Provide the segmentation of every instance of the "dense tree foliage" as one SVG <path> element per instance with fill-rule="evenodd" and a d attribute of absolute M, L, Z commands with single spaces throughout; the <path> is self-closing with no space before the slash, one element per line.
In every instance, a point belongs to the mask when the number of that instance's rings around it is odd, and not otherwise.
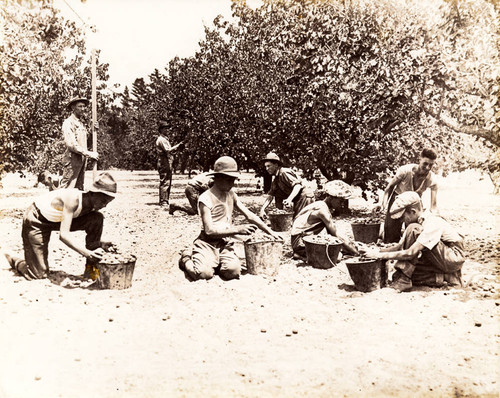
<path fill-rule="evenodd" d="M 65 106 L 69 98 L 75 95 L 83 95 L 90 98 L 90 65 L 85 46 L 85 32 L 73 22 L 63 19 L 50 2 L 26 3 L 7 0 L 2 3 L 1 14 L 4 30 L 4 36 L 0 46 L 0 110 L 0 173 L 10 171 L 50 169 L 55 170 L 60 169 L 60 156 L 64 150 L 61 131 L 62 122 L 69 113 Z M 100 109 L 106 109 L 111 100 L 104 92 L 107 75 L 107 65 L 98 63 L 98 100 Z"/>
<path fill-rule="evenodd" d="M 252 9 L 242 1 L 232 1 L 233 18 L 229 21 L 219 17 L 207 28 L 197 51 L 190 57 L 172 59 L 163 71 L 155 70 L 145 79 L 139 78 L 121 95 L 121 107 L 111 106 L 109 97 L 101 117 L 102 165 L 134 169 L 153 168 L 156 162 L 154 144 L 159 119 L 169 120 L 172 126 L 171 139 L 174 143 L 184 139 L 186 147 L 177 159 L 179 168 L 193 167 L 209 168 L 220 154 L 233 155 L 242 166 L 258 168 L 265 153 L 273 149 L 289 164 L 305 170 L 319 169 L 329 178 L 340 178 L 369 192 L 385 185 L 387 177 L 401 164 L 413 160 L 423 146 L 434 146 L 442 155 L 441 170 L 462 169 L 464 164 L 493 171 L 498 170 L 499 121 L 499 21 L 494 2 L 486 0 L 411 0 L 403 1 L 265 0 L 260 8 Z M 60 127 L 61 109 L 45 103 L 36 112 L 52 112 L 46 117 L 33 118 L 19 100 L 15 99 L 22 112 L 18 124 L 14 108 L 2 122 L 4 142 L 0 149 L 11 156 L 17 151 L 8 145 L 19 145 L 26 136 L 31 147 L 26 156 L 33 156 L 39 143 L 46 146 L 55 135 L 55 126 Z M 58 90 L 53 89 L 49 97 L 57 104 L 65 95 L 65 76 L 77 76 L 75 87 L 87 89 L 89 81 L 84 79 L 82 35 L 72 34 L 63 45 L 64 27 L 52 11 L 43 11 L 59 23 L 58 35 L 49 67 L 61 72 L 43 71 L 38 76 L 56 76 Z M 24 35 L 30 46 L 51 45 L 31 32 L 39 32 L 33 21 Z M 77 54 L 70 64 L 64 62 L 63 47 L 76 48 Z M 39 120 L 44 134 L 33 134 L 29 128 L 33 120 Z M 9 81 L 30 76 L 27 66 Z M 44 84 L 20 89 L 23 96 L 33 87 L 42 92 Z M 460 156 L 473 146 L 478 156 Z M 20 167 L 24 162 L 11 160 L 12 168 Z M 13 57 L 3 65 L 16 64 Z M 471 136 L 479 141 L 471 145 Z"/>
<path fill-rule="evenodd" d="M 217 18 L 211 28 L 207 28 L 199 49 L 192 57 L 172 60 L 163 76 L 157 70 L 150 78 L 150 85 L 138 80 L 131 91 L 136 100 L 124 99 L 138 123 L 131 136 L 144 148 L 151 148 L 152 136 L 145 141 L 140 138 L 155 131 L 154 121 L 162 117 L 172 121 L 174 142 L 184 138 L 188 143 L 183 157 L 207 169 L 222 152 L 234 156 L 242 165 L 256 167 L 266 151 L 275 150 L 289 163 L 305 170 L 319 168 L 329 178 L 339 178 L 367 189 L 381 188 L 390 172 L 402 163 L 414 159 L 421 147 L 429 145 L 435 147 L 448 159 L 463 148 L 464 136 L 456 132 L 469 133 L 481 137 L 496 146 L 498 142 L 498 78 L 494 65 L 498 64 L 498 23 L 493 5 L 485 1 L 452 2 L 347 2 L 294 0 L 290 1 L 267 1 L 255 11 L 242 2 L 233 2 L 234 23 Z M 152 165 L 154 152 L 148 150 L 144 152 L 143 164 Z"/>

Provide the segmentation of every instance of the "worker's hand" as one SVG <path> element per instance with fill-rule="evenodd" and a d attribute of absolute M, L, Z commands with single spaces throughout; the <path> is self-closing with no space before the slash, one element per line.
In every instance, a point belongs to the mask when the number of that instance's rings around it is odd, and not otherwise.
<path fill-rule="evenodd" d="M 376 259 L 380 258 L 380 253 L 379 249 L 374 247 L 368 246 L 364 246 L 362 247 L 358 247 L 359 252 L 365 257 L 369 258 Z"/>
<path fill-rule="evenodd" d="M 292 200 L 286 199 L 284 200 L 283 201 L 283 205 L 286 207 L 291 207 L 293 203 Z"/>
<path fill-rule="evenodd" d="M 99 128 L 99 123 L 97 120 L 94 124 L 94 127 L 97 131 Z"/>
<path fill-rule="evenodd" d="M 107 252 L 114 252 L 116 249 L 113 243 L 111 242 L 101 241 L 100 244 L 102 249 Z"/>
<path fill-rule="evenodd" d="M 376 205 L 372 210 L 372 214 L 374 215 L 378 213 L 383 211 L 384 210 L 382 206 L 380 205 Z"/>
<path fill-rule="evenodd" d="M 98 160 L 99 156 L 97 152 L 92 151 L 88 151 L 87 153 L 87 157 L 88 157 L 94 160 Z"/>
<path fill-rule="evenodd" d="M 257 228 L 258 227 L 253 224 L 244 224 L 237 227 L 238 234 L 246 235 L 251 234 L 256 231 Z"/>
<path fill-rule="evenodd" d="M 89 260 L 100 261 L 105 253 L 103 249 L 101 248 L 99 248 L 92 251 L 88 251 L 86 256 Z"/>
<path fill-rule="evenodd" d="M 268 218 L 267 215 L 264 210 L 261 210 L 259 214 L 259 216 L 262 220 L 266 220 Z"/>

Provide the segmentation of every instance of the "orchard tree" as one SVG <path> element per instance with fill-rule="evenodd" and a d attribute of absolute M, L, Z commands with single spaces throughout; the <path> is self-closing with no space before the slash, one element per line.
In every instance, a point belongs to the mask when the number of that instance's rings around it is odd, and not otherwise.
<path fill-rule="evenodd" d="M 64 149 L 62 141 L 61 125 L 65 117 L 69 115 L 66 104 L 70 97 L 76 95 L 84 95 L 90 98 L 90 64 L 86 56 L 84 31 L 76 26 L 74 22 L 64 19 L 48 0 L 37 3 L 17 2 L 13 0 L 4 0 L 1 10 L 1 15 L 4 27 L 4 36 L 1 44 L 0 73 L 0 154 L 0 173 L 12 171 L 37 171 L 41 169 L 60 169 L 60 155 Z M 103 93 L 108 78 L 106 65 L 98 62 L 98 76 L 99 82 L 98 109 L 105 109 L 113 99 Z"/>

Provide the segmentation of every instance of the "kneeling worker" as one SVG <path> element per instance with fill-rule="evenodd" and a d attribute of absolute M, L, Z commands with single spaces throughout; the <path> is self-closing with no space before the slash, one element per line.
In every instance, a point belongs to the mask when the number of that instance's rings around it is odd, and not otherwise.
<path fill-rule="evenodd" d="M 104 254 L 104 250 L 108 250 L 113 244 L 101 241 L 104 217 L 99 211 L 115 198 L 117 190 L 117 184 L 109 173 L 101 172 L 96 178 L 88 192 L 84 192 L 75 188 L 65 188 L 52 191 L 38 197 L 26 211 L 23 218 L 22 235 L 25 260 L 5 254 L 12 268 L 29 280 L 46 278 L 49 272 L 48 255 L 48 249 L 51 232 L 59 229 L 60 235 L 60 240 L 87 259 L 85 269 L 84 277 L 95 280 L 98 276 L 97 264 Z M 86 233 L 86 243 L 84 247 L 75 241 L 70 232 L 84 229 Z"/>
<path fill-rule="evenodd" d="M 341 197 L 350 190 L 350 187 L 342 181 L 336 180 L 328 182 L 324 185 L 324 191 L 327 195 L 325 199 L 314 202 L 308 205 L 299 212 L 292 225 L 291 232 L 291 241 L 294 254 L 294 258 L 303 258 L 305 255 L 305 246 L 302 239 L 304 236 L 317 235 L 324 229 L 331 235 L 337 237 L 343 241 L 343 249 L 349 254 L 357 255 L 359 254 L 355 246 L 346 238 L 338 234 L 332 214 L 334 203 L 334 197 Z"/>
<path fill-rule="evenodd" d="M 402 219 L 407 226 L 401 239 L 396 245 L 378 251 L 368 248 L 365 255 L 374 258 L 399 260 L 395 264 L 396 271 L 393 276 L 391 287 L 401 292 L 410 290 L 413 283 L 434 286 L 441 286 L 445 281 L 449 284 L 462 286 L 461 271 L 465 259 L 463 237 L 444 219 L 431 213 L 424 213 L 422 203 L 418 192 L 408 191 L 397 196 L 389 211 L 393 219 Z"/>
<path fill-rule="evenodd" d="M 228 280 L 239 278 L 241 270 L 241 262 L 234 252 L 233 243 L 228 239 L 236 235 L 247 235 L 255 232 L 258 227 L 276 239 L 282 238 L 273 231 L 256 215 L 246 208 L 232 189 L 239 174 L 236 161 L 232 157 L 222 156 L 214 163 L 214 171 L 209 174 L 214 176 L 213 186 L 199 197 L 198 207 L 202 222 L 202 231 L 195 241 L 192 249 L 183 250 L 179 264 L 180 268 L 193 280 L 206 279 L 212 278 L 216 272 L 224 279 Z M 253 224 L 246 224 L 234 226 L 232 222 L 233 207 L 237 209 Z"/>

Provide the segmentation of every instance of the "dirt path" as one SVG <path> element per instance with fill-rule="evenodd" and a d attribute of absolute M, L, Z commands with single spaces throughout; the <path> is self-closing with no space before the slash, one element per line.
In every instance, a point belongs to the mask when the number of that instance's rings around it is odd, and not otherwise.
<path fill-rule="evenodd" d="M 274 277 L 243 275 L 239 281 L 224 282 L 217 277 L 209 281 L 188 282 L 177 266 L 178 252 L 195 238 L 199 229 L 199 218 L 179 215 L 171 216 L 157 206 L 157 174 L 153 172 L 121 172 L 115 172 L 121 195 L 106 209 L 105 236 L 138 256 L 132 288 L 121 291 L 64 288 L 64 281 L 83 272 L 83 259 L 62 245 L 54 233 L 50 249 L 52 272 L 51 280 L 29 282 L 13 274 L 3 261 L 0 267 L 0 397 L 303 397 L 360 396 L 427 397 L 498 396 L 500 331 L 497 318 L 499 305 L 498 198 L 488 194 L 489 187 L 475 175 L 468 174 L 444 180 L 438 199 L 442 213 L 466 235 L 470 258 L 462 270 L 468 286 L 463 289 L 441 289 L 419 288 L 402 295 L 387 288 L 367 294 L 355 291 L 344 263 L 328 270 L 313 269 L 290 259 L 288 245 L 278 275 Z M 0 246 L 21 253 L 20 229 L 23 209 L 44 189 L 30 187 L 30 182 L 13 178 L 5 180 L 0 196 Z M 264 202 L 261 196 L 248 194 L 256 186 L 252 175 L 247 175 L 238 188 L 246 205 L 256 206 Z M 182 181 L 176 176 L 173 196 L 181 199 Z M 340 230 L 350 234 L 349 217 L 338 221 Z M 362 200 L 351 203 L 354 208 L 362 208 Z"/>

